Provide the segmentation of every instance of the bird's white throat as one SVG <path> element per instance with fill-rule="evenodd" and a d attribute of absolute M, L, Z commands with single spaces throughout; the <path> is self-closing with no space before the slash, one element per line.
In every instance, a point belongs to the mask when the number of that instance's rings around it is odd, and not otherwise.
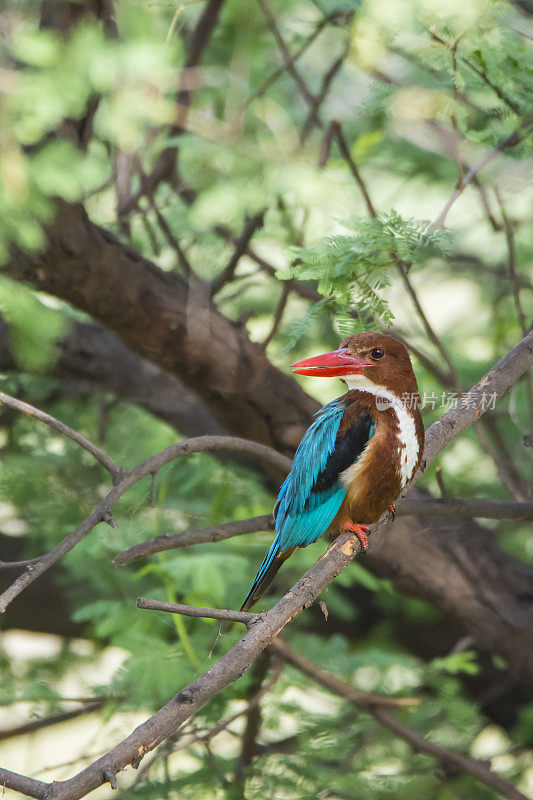
<path fill-rule="evenodd" d="M 398 450 L 400 457 L 400 470 L 402 489 L 410 479 L 419 456 L 419 446 L 414 419 L 406 406 L 398 396 L 386 388 L 373 382 L 363 375 L 348 375 L 343 377 L 343 381 L 347 384 L 349 390 L 356 390 L 371 393 L 376 399 L 376 408 L 380 410 L 393 409 L 397 417 L 399 429 L 398 437 L 400 442 Z"/>

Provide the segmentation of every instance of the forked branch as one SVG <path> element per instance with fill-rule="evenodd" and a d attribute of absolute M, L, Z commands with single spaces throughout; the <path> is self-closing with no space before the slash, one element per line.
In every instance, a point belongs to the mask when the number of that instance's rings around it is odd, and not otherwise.
<path fill-rule="evenodd" d="M 257 615 L 242 638 L 212 667 L 173 697 L 169 702 L 110 751 L 70 779 L 45 784 L 0 768 L 0 783 L 40 800 L 77 800 L 104 783 L 129 764 L 138 765 L 144 756 L 175 731 L 210 699 L 245 672 L 254 660 L 296 616 L 309 606 L 360 551 L 359 540 L 343 532 L 293 588 L 268 611 Z M 478 419 L 484 411 L 480 397 L 482 392 L 490 392 L 500 397 L 511 388 L 533 362 L 533 332 L 531 332 L 485 375 L 456 408 L 449 411 L 429 428 L 426 434 L 424 456 L 421 471 L 463 430 Z M 149 474 L 154 471 L 153 458 L 128 473 L 132 486 L 139 472 Z M 510 800 L 526 800 L 518 791 L 508 783 L 503 794 Z M 174 446 L 156 457 L 167 463 L 175 455 Z M 384 527 L 389 521 L 388 513 L 372 528 L 372 533 Z M 113 494 L 105 499 L 117 502 Z"/>

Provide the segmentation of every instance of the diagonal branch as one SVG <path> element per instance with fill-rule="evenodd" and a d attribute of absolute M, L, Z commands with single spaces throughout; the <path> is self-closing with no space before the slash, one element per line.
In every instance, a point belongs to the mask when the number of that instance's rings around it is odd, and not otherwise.
<path fill-rule="evenodd" d="M 176 730 L 208 701 L 229 684 L 241 677 L 255 659 L 293 619 L 309 606 L 360 551 L 360 543 L 355 537 L 343 532 L 291 590 L 268 611 L 257 615 L 245 634 L 216 664 L 173 697 L 166 705 L 138 727 L 125 739 L 71 779 L 44 784 L 0 768 L 0 780 L 6 787 L 21 791 L 40 800 L 77 800 L 109 780 L 114 781 L 117 773 L 129 764 L 138 765 L 142 758 Z M 498 398 L 512 387 L 533 361 L 533 331 L 502 359 L 474 386 L 459 405 L 445 414 L 430 427 L 426 434 L 423 463 L 415 481 L 434 458 L 467 427 L 477 420 L 484 412 L 484 405 L 480 397 L 482 392 L 493 392 Z M 148 474 L 158 467 L 149 460 L 135 469 Z M 387 514 L 372 528 L 372 534 L 387 526 L 391 515 Z M 175 445 L 163 452 L 170 461 L 169 451 L 179 446 Z M 515 793 L 513 800 L 525 800 Z"/>
<path fill-rule="evenodd" d="M 73 441 L 93 456 L 110 474 L 115 485 L 124 474 L 123 468 L 116 464 L 106 452 L 91 442 L 85 437 L 57 419 L 27 403 L 10 396 L 0 391 L 0 402 L 9 407 L 19 412 L 35 418 Z"/>
<path fill-rule="evenodd" d="M 289 57 L 288 61 L 285 62 L 269 76 L 255 92 L 247 98 L 246 102 L 243 107 L 243 110 L 247 108 L 257 99 L 265 94 L 265 93 L 289 67 L 295 64 L 315 40 L 333 16 L 333 13 L 321 18 L 311 33 L 298 49 Z"/>
<path fill-rule="evenodd" d="M 146 476 L 155 474 L 167 463 L 195 452 L 203 452 L 211 450 L 219 450 L 236 451 L 255 455 L 269 463 L 286 472 L 290 469 L 291 461 L 271 448 L 248 440 L 221 436 L 205 436 L 190 439 L 172 445 L 141 463 L 124 474 L 122 478 L 93 510 L 75 529 L 70 532 L 50 551 L 36 561 L 32 560 L 25 570 L 0 596 L 0 613 L 4 612 L 12 601 L 29 585 L 72 549 L 102 521 L 114 525 L 111 518 L 111 509 L 129 488 Z"/>
<path fill-rule="evenodd" d="M 347 164 L 352 175 L 359 186 L 365 202 L 370 217 L 375 218 L 377 213 L 371 199 L 365 183 L 362 178 L 351 154 L 343 132 L 341 123 L 337 120 L 332 120 L 330 126 L 331 136 L 337 140 L 340 151 Z"/>
<path fill-rule="evenodd" d="M 465 57 L 461 56 L 457 59 L 466 66 L 480 78 L 486 85 L 490 87 L 499 98 L 503 102 L 517 115 L 521 115 L 521 110 L 489 77 L 484 71 L 480 69 L 468 59 Z M 430 32 L 430 38 L 444 46 L 455 54 L 457 42 L 452 45 L 443 39 L 434 32 Z"/>
<path fill-rule="evenodd" d="M 176 97 L 177 118 L 168 135 L 174 138 L 182 134 L 187 120 L 193 91 L 197 88 L 198 82 L 195 74 L 217 24 L 220 11 L 225 0 L 208 0 L 201 14 L 190 38 L 187 57 L 179 79 Z M 120 208 L 120 214 L 126 215 L 136 208 L 140 199 L 144 196 L 153 196 L 158 185 L 165 181 L 175 185 L 177 178 L 177 166 L 178 146 L 174 144 L 161 152 L 150 174 L 142 177 L 141 189 L 134 195 Z"/>
<path fill-rule="evenodd" d="M 203 528 L 187 530 L 176 534 L 165 534 L 157 536 L 123 550 L 116 554 L 113 560 L 113 564 L 121 566 L 152 555 L 159 552 L 186 547 L 197 544 L 218 542 L 237 536 L 258 532 L 274 530 L 274 519 L 272 513 L 252 518 L 228 522 Z M 395 512 L 397 517 L 417 515 L 472 518 L 529 520 L 533 519 L 533 503 L 493 500 L 482 498 L 461 499 L 457 498 L 421 498 L 409 496 L 398 503 Z M 24 566 L 26 562 L 19 562 L 19 566 Z"/>
<path fill-rule="evenodd" d="M 171 535 L 160 535 L 146 541 L 130 547 L 118 553 L 113 559 L 113 563 L 117 565 L 124 565 L 133 561 L 150 556 L 157 552 L 189 546 L 195 544 L 221 541 L 233 537 L 261 531 L 270 531 L 274 529 L 274 521 L 272 513 L 248 519 L 233 521 L 221 524 L 183 532 Z"/>
<path fill-rule="evenodd" d="M 268 0 L 258 0 L 259 5 L 266 19 L 282 55 L 284 62 L 284 68 L 290 73 L 307 103 L 312 106 L 314 102 L 314 96 L 308 88 L 306 83 L 298 70 L 295 66 L 294 62 L 279 29 L 277 21 Z"/>
<path fill-rule="evenodd" d="M 507 149 L 516 146 L 527 137 L 533 128 L 533 124 L 529 123 L 524 125 L 502 140 L 494 147 L 487 151 L 481 159 L 475 163 L 457 185 L 437 217 L 431 225 L 431 229 L 436 229 L 444 227 L 447 215 L 453 205 L 462 194 L 467 186 L 471 183 L 480 171 L 484 168 L 501 153 Z M 423 236 L 418 246 L 424 242 Z"/>
<path fill-rule="evenodd" d="M 310 109 L 301 131 L 300 138 L 301 143 L 304 144 L 308 137 L 314 124 L 319 124 L 318 115 L 320 107 L 325 100 L 336 76 L 343 66 L 349 52 L 351 44 L 351 40 L 349 37 L 347 43 L 345 44 L 341 53 L 335 60 L 324 74 L 322 80 L 321 86 L 313 101 L 310 105 Z"/>
<path fill-rule="evenodd" d="M 222 271 L 211 283 L 211 297 L 215 295 L 222 289 L 224 285 L 232 280 L 239 261 L 246 252 L 254 233 L 263 226 L 265 212 L 262 211 L 251 217 L 246 217 L 242 232 L 235 244 L 235 249 L 227 265 Z"/>
<path fill-rule="evenodd" d="M 510 783 L 495 773 L 486 763 L 452 751 L 436 744 L 421 735 L 413 728 L 403 723 L 389 712 L 377 707 L 367 706 L 357 696 L 356 690 L 333 675 L 294 651 L 284 640 L 277 638 L 272 644 L 272 648 L 281 658 L 330 691 L 371 715 L 383 726 L 391 730 L 399 737 L 407 741 L 415 752 L 421 752 L 438 760 L 442 765 L 450 767 L 462 774 L 468 774 L 487 786 L 493 788 L 508 800 L 527 800 L 526 796 Z"/>

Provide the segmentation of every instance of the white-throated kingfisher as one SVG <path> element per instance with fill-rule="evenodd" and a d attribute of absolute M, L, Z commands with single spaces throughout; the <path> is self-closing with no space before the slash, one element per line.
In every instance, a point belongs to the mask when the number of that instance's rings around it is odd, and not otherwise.
<path fill-rule="evenodd" d="M 335 536 L 345 529 L 358 537 L 364 551 L 367 546 L 368 525 L 377 521 L 387 509 L 394 510 L 394 500 L 413 477 L 422 458 L 424 439 L 424 429 L 419 407 L 418 386 L 407 350 L 401 342 L 387 335 L 369 332 L 352 335 L 342 341 L 338 350 L 297 362 L 290 368 L 296 373 L 309 376 L 340 377 L 347 385 L 348 391 L 319 410 L 314 421 L 304 435 L 296 452 L 291 471 L 281 487 L 274 511 L 276 537 L 257 574 L 242 607 L 244 611 L 253 606 L 271 582 L 281 565 L 297 547 L 305 547 L 325 534 Z"/>

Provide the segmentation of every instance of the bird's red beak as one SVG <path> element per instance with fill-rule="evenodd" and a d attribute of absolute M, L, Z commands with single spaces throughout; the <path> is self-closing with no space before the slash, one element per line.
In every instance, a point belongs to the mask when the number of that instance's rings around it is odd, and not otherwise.
<path fill-rule="evenodd" d="M 297 362 L 291 365 L 291 370 L 296 373 L 309 376 L 326 377 L 340 377 L 346 375 L 352 375 L 363 374 L 363 368 L 373 366 L 375 364 L 352 354 L 348 348 L 342 348 L 337 350 Z"/>

